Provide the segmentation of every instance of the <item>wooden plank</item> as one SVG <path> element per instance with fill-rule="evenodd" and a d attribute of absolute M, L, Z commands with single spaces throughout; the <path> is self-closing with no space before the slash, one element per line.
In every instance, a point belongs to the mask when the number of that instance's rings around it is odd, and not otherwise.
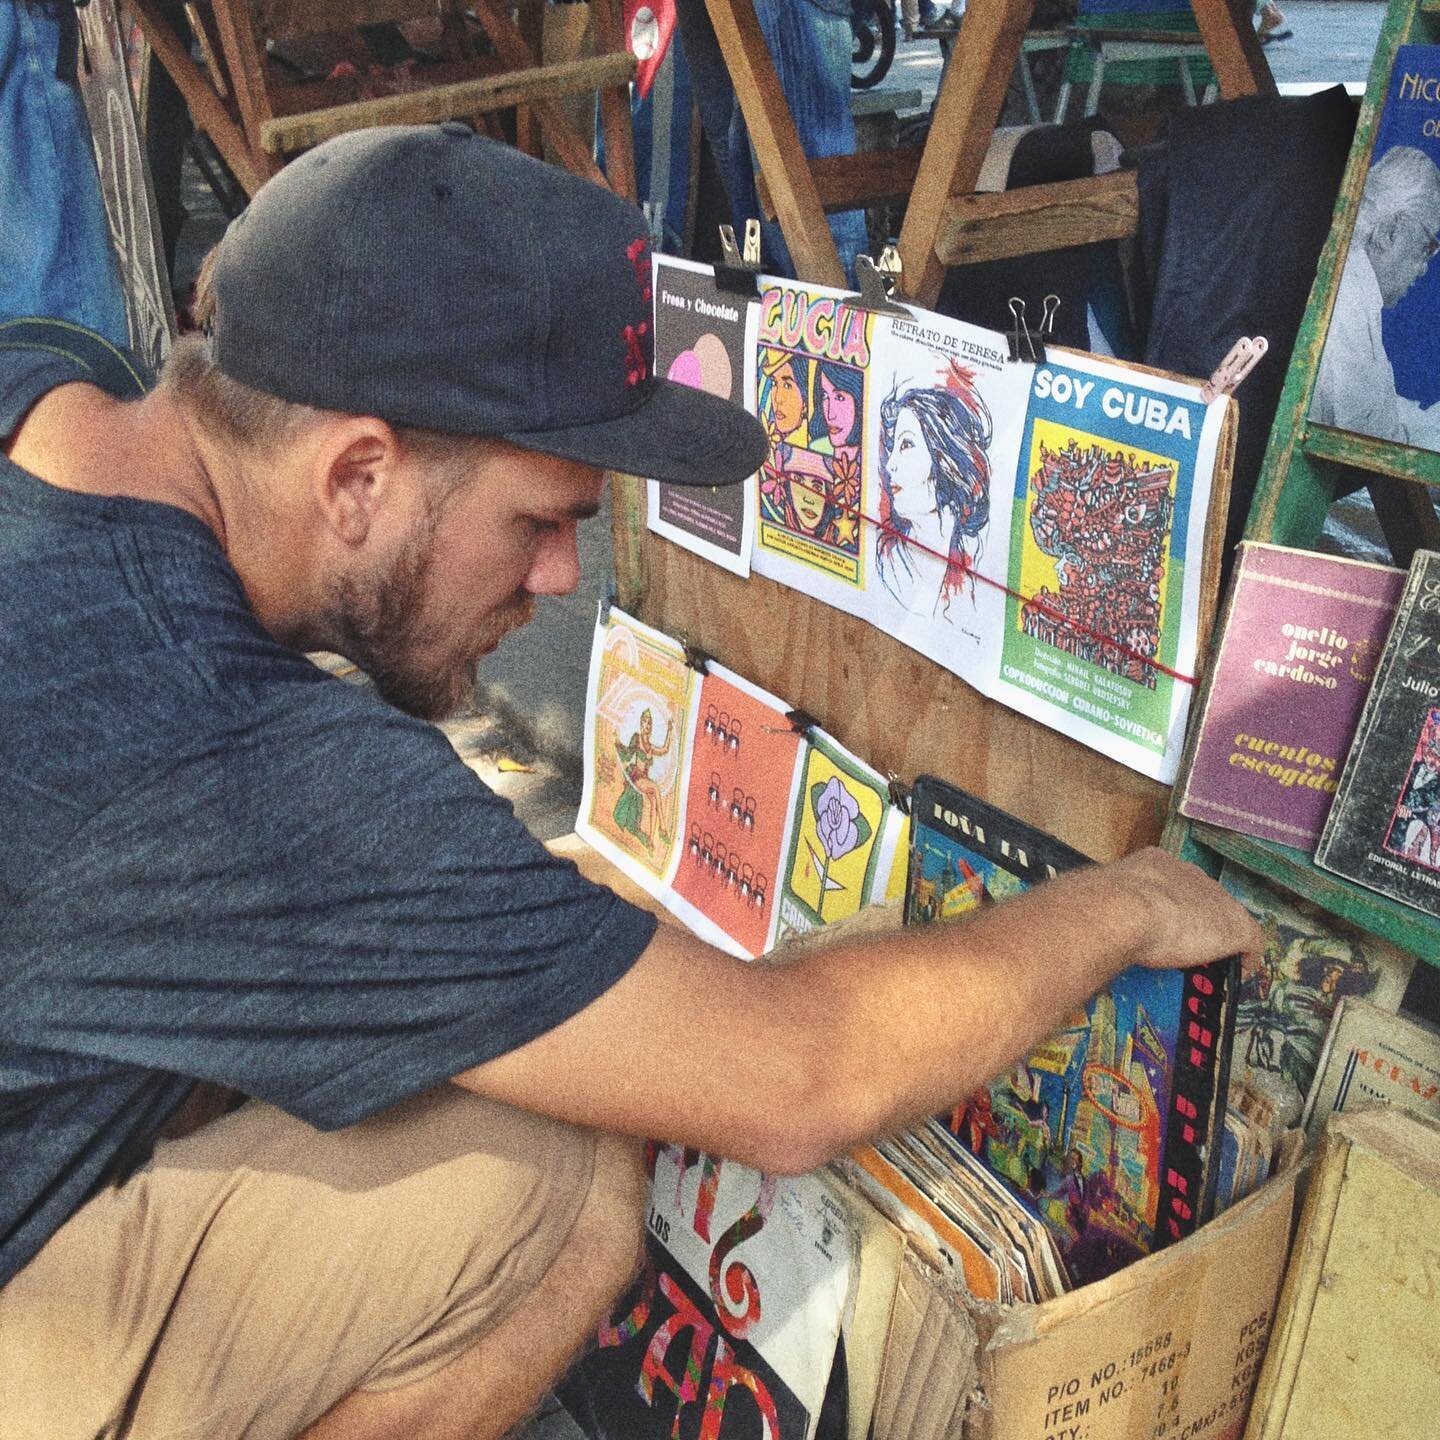
<path fill-rule="evenodd" d="M 767 177 L 775 202 L 777 217 L 799 279 L 841 287 L 847 285 L 844 269 L 823 212 L 820 199 L 751 0 L 706 0 L 706 5 L 727 64 L 761 172 Z"/>
<path fill-rule="evenodd" d="M 971 0 L 962 25 L 963 38 L 944 74 L 933 119 L 897 245 L 902 263 L 901 289 L 904 297 L 933 308 L 944 280 L 945 266 L 936 253 L 936 242 L 951 196 L 973 193 L 1021 48 L 1034 0 Z"/>
<path fill-rule="evenodd" d="M 1308 456 L 1430 486 L 1440 486 L 1440 454 L 1410 446 L 1382 441 L 1316 424 L 1308 424 L 1301 433 L 1300 446 Z"/>
<path fill-rule="evenodd" d="M 1076 245 L 1133 236 L 1138 228 L 1138 190 L 1134 172 L 1125 171 L 1001 193 L 956 196 L 947 203 L 935 242 L 935 255 L 943 265 L 949 266 L 1050 251 Z"/>
<path fill-rule="evenodd" d="M 269 154 L 295 153 L 339 134 L 380 125 L 428 123 L 454 117 L 488 112 L 570 93 L 593 92 L 598 86 L 624 84 L 635 68 L 634 57 L 628 54 L 597 56 L 553 66 L 514 71 L 267 120 L 260 128 L 261 145 Z"/>
<path fill-rule="evenodd" d="M 523 39 L 533 55 L 542 63 L 547 63 L 544 56 L 544 28 L 546 7 L 541 0 L 526 0 L 517 7 L 517 24 Z M 527 105 L 517 108 L 515 119 L 515 146 L 535 158 L 543 158 L 542 129 L 538 118 Z"/>
<path fill-rule="evenodd" d="M 647 590 L 647 481 L 612 471 L 610 478 L 616 597 L 620 607 L 628 613 L 638 614 Z"/>
<path fill-rule="evenodd" d="M 424 18 L 438 18 L 442 8 L 438 0 L 248 0 L 257 32 L 265 39 L 310 35 L 329 32 L 354 30 L 361 26 Z"/>
<path fill-rule="evenodd" d="M 542 127 L 546 140 L 560 163 L 571 172 L 600 184 L 607 184 L 606 177 L 595 162 L 591 147 L 576 130 L 556 100 L 548 98 L 536 98 L 531 102 Z M 502 62 L 512 70 L 535 69 L 537 59 L 509 14 L 508 7 L 491 0 L 473 0 L 472 10 Z"/>
<path fill-rule="evenodd" d="M 922 154 L 921 147 L 903 147 L 897 149 L 859 152 L 849 155 L 816 158 L 810 162 L 810 169 L 823 212 L 827 214 L 889 201 L 904 201 L 911 192 Z M 762 172 L 757 185 L 764 218 L 772 220 L 777 216 L 768 181 Z"/>
<path fill-rule="evenodd" d="M 1192 0 L 1192 8 L 1223 97 L 1229 99 L 1252 94 L 1277 94 L 1277 88 L 1252 18 L 1254 0 Z"/>
<path fill-rule="evenodd" d="M 909 782 L 922 772 L 937 773 L 1070 843 L 1096 859 L 1112 859 L 1159 838 L 1168 789 L 991 700 L 878 629 L 787 587 L 754 575 L 744 581 L 652 535 L 647 537 L 648 577 L 639 617 L 694 645 L 813 715 L 836 737 L 881 770 Z"/>
<path fill-rule="evenodd" d="M 1440 965 L 1440 926 L 1420 911 L 1375 892 L 1366 890 L 1318 868 L 1303 851 L 1196 822 L 1189 827 L 1193 841 L 1266 878 L 1280 887 L 1314 903 L 1332 915 L 1393 942 L 1432 965 Z"/>
<path fill-rule="evenodd" d="M 133 0 L 138 19 L 154 55 L 162 63 L 186 101 L 196 125 L 211 139 L 248 195 L 253 195 L 274 170 L 264 158 L 252 151 L 240 126 L 227 109 L 166 18 L 157 0 Z"/>
<path fill-rule="evenodd" d="M 629 83 L 634 74 L 633 65 L 624 82 L 601 87 L 599 101 L 606 174 L 612 190 L 618 195 L 635 203 L 638 197 L 634 152 Z M 624 54 L 633 61 L 635 57 L 627 50 L 622 16 L 618 0 L 590 0 L 595 25 L 597 45 L 601 53 Z"/>
<path fill-rule="evenodd" d="M 253 155 L 255 164 L 267 177 L 278 171 L 279 163 L 264 153 L 260 144 L 260 126 L 273 116 L 268 99 L 264 71 L 264 54 L 253 29 L 247 0 L 213 0 L 213 12 L 247 144 Z"/>
<path fill-rule="evenodd" d="M 367 77 L 360 75 L 339 75 L 332 78 L 278 82 L 273 79 L 273 68 L 268 90 L 272 111 L 277 118 L 335 106 L 356 103 L 366 98 Z M 426 66 L 419 74 L 428 85 L 437 86 L 506 73 L 506 68 L 491 56 L 460 61 L 446 61 Z"/>

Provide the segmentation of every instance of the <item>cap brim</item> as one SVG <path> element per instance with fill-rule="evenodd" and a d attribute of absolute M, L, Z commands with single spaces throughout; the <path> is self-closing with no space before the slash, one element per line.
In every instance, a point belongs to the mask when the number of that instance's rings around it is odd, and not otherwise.
<path fill-rule="evenodd" d="M 707 392 L 666 380 L 656 380 L 646 401 L 635 410 L 614 419 L 532 432 L 511 432 L 500 437 L 520 447 L 650 479 L 688 486 L 715 486 L 737 484 L 756 472 L 768 455 L 769 441 L 762 422 L 742 408 Z"/>

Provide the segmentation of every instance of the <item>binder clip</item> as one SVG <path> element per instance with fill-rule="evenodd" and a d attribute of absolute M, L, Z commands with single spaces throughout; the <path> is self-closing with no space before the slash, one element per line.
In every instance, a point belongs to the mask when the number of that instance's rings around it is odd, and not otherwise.
<path fill-rule="evenodd" d="M 603 626 L 609 623 L 612 609 L 618 602 L 618 592 L 612 587 L 602 596 L 598 604 L 598 623 Z"/>
<path fill-rule="evenodd" d="M 1007 303 L 1015 323 L 1008 337 L 1011 363 L 1043 363 L 1045 359 L 1044 343 L 1037 345 L 1036 338 L 1029 329 L 1025 316 L 1026 307 L 1023 299 L 1013 295 Z M 1053 311 L 1049 306 L 1047 296 L 1046 309 L 1046 319 L 1053 318 Z"/>
<path fill-rule="evenodd" d="M 788 710 L 785 717 L 794 732 L 809 739 L 812 731 L 819 728 L 819 724 L 809 713 L 799 709 Z"/>
<path fill-rule="evenodd" d="M 904 814 L 908 816 L 912 813 L 910 788 L 893 773 L 887 773 L 887 787 L 891 803 Z"/>
<path fill-rule="evenodd" d="M 758 278 L 761 257 L 760 226 L 758 219 L 751 217 L 746 220 L 743 252 L 738 246 L 733 226 L 728 224 L 719 225 L 719 235 L 723 258 L 714 268 L 716 284 L 725 291 L 754 298 L 759 295 Z"/>
<path fill-rule="evenodd" d="M 862 253 L 856 257 L 855 270 L 860 292 L 845 296 L 844 303 L 854 309 L 912 319 L 910 311 L 892 299 L 894 289 L 898 284 L 902 269 L 899 251 L 893 245 L 885 247 L 878 263 L 870 256 Z"/>
<path fill-rule="evenodd" d="M 713 658 L 710 654 L 697 646 L 686 642 L 683 647 L 686 663 L 689 668 L 703 675 L 709 674 Z"/>
<path fill-rule="evenodd" d="M 1241 336 L 1201 389 L 1201 401 L 1208 405 L 1221 395 L 1232 394 L 1268 350 L 1268 341 L 1264 336 L 1250 337 Z"/>
<path fill-rule="evenodd" d="M 665 202 L 661 200 L 647 201 L 640 206 L 646 222 L 652 251 L 658 253 L 663 251 L 665 242 Z"/>
<path fill-rule="evenodd" d="M 1039 330 L 1042 358 L 1044 353 L 1044 347 L 1053 340 L 1055 316 L 1062 303 L 1058 295 L 1052 293 L 1045 296 L 1043 303 L 1042 318 Z"/>

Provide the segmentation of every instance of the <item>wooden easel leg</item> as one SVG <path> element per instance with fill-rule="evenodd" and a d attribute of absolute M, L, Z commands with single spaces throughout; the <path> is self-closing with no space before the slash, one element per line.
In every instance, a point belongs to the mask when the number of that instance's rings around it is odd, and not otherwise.
<path fill-rule="evenodd" d="M 1221 95 L 1227 99 L 1253 94 L 1277 94 L 1277 87 L 1250 17 L 1252 8 L 1250 0 L 1192 0 L 1193 12 L 1211 62 L 1219 81 Z"/>
<path fill-rule="evenodd" d="M 628 86 L 624 91 L 608 87 L 600 92 L 599 106 L 605 156 L 605 171 L 612 191 L 626 199 L 635 201 L 638 194 L 635 166 L 630 96 Z M 625 49 L 623 17 L 617 0 L 590 0 L 596 29 L 597 48 L 603 55 Z"/>
<path fill-rule="evenodd" d="M 845 271 L 823 210 L 819 194 L 751 0 L 705 0 L 717 40 L 724 55 L 761 171 L 768 183 L 778 222 L 800 279 L 841 287 L 846 285 Z"/>
<path fill-rule="evenodd" d="M 901 287 L 906 298 L 933 308 L 944 280 L 945 268 L 936 255 L 936 242 L 949 196 L 973 192 L 1018 59 L 1034 0 L 971 0 L 964 22 L 964 35 L 945 74 L 897 245 L 902 263 Z"/>

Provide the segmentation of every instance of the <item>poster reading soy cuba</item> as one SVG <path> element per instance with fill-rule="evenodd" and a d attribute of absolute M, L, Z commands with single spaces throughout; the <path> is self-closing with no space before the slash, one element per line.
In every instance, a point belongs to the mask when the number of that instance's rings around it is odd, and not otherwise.
<path fill-rule="evenodd" d="M 1163 782 L 1175 779 L 1193 685 L 1204 529 L 1225 400 L 1204 404 L 1198 385 L 1123 369 L 1089 356 L 1069 352 L 1035 368 L 1016 475 L 1004 637 L 996 698 Z"/>

